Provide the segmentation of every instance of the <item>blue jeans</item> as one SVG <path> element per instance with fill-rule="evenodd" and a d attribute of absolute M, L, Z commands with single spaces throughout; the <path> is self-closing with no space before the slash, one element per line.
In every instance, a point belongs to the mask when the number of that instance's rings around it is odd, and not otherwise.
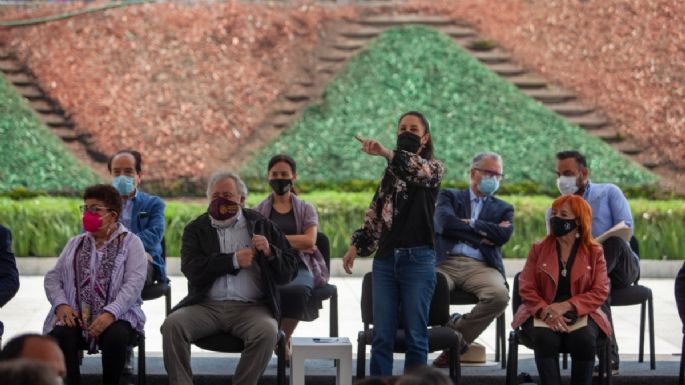
<path fill-rule="evenodd" d="M 412 248 L 395 249 L 393 255 L 385 258 L 375 258 L 373 262 L 373 336 L 371 353 L 370 376 L 392 376 L 393 360 L 393 351 L 399 319 L 404 329 L 406 342 L 405 369 L 427 364 L 428 344 L 428 332 L 427 328 L 429 311 L 436 281 L 435 274 L 435 253 L 432 247 L 424 246 Z"/>

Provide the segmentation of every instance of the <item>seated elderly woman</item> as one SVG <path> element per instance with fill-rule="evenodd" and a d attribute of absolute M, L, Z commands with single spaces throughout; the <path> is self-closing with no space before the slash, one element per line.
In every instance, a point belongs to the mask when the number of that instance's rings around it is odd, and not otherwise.
<path fill-rule="evenodd" d="M 67 372 L 67 384 L 80 384 L 79 351 L 86 350 L 90 353 L 102 352 L 103 384 L 118 384 L 124 368 L 127 347 L 135 337 L 135 333 L 143 333 L 145 316 L 141 308 L 141 293 L 146 277 L 147 262 L 143 245 L 140 239 L 118 222 L 122 207 L 121 196 L 111 185 L 93 185 L 84 191 L 84 203 L 81 207 L 84 233 L 70 239 L 58 259 L 55 267 L 46 274 L 44 282 L 46 293 L 52 307 L 44 325 L 44 332 L 56 338 L 64 354 Z"/>
<path fill-rule="evenodd" d="M 593 240 L 591 234 L 592 211 L 587 202 L 577 195 L 564 195 L 553 202 L 550 222 L 551 234 L 533 245 L 519 279 L 519 292 L 522 303 L 517 310 L 512 325 L 515 329 L 522 325 L 523 333 L 527 334 L 533 342 L 535 359 L 542 385 L 561 384 L 558 356 L 562 348 L 570 353 L 572 359 L 571 384 L 591 384 L 597 338 L 601 332 L 608 336 L 612 331 L 608 318 L 601 308 L 608 296 L 609 284 L 602 247 Z"/>

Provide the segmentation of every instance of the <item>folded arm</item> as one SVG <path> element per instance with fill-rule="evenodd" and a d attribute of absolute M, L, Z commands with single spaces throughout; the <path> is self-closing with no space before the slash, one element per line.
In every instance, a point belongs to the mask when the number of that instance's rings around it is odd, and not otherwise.
<path fill-rule="evenodd" d="M 436 232 L 445 237 L 458 241 L 462 241 L 470 243 L 475 246 L 481 243 L 483 237 L 478 234 L 468 223 L 461 218 L 457 217 L 456 212 L 458 211 L 453 202 L 450 192 L 446 190 L 443 190 L 439 193 L 434 216 L 434 223 Z"/>
<path fill-rule="evenodd" d="M 475 231 L 495 245 L 498 246 L 503 246 L 510 238 L 513 233 L 513 224 L 514 210 L 512 206 L 508 206 L 506 210 L 500 219 L 500 222 L 496 223 L 479 219 L 474 221 L 472 225 Z"/>

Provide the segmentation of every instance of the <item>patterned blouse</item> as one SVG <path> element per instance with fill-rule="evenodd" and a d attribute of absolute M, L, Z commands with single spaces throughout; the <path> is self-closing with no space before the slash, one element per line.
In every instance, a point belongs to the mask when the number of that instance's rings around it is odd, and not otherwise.
<path fill-rule="evenodd" d="M 351 242 L 357 249 L 358 256 L 370 256 L 378 247 L 380 236 L 392 228 L 393 221 L 407 204 L 410 204 L 407 189 L 408 185 L 426 188 L 436 188 L 440 185 L 444 172 L 444 168 L 442 162 L 432 159 L 425 159 L 419 155 L 401 150 L 395 150 L 393 159 L 386 168 L 383 176 L 370 205 L 366 212 L 363 227 L 354 232 L 351 238 Z"/>

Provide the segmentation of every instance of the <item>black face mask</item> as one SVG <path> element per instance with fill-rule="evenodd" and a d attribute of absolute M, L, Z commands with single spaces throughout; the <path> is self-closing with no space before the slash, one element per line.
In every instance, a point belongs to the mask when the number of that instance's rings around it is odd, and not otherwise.
<path fill-rule="evenodd" d="M 550 218 L 550 223 L 552 234 L 556 237 L 560 237 L 566 235 L 577 227 L 576 219 L 564 219 L 555 216 Z"/>
<path fill-rule="evenodd" d="M 397 149 L 406 151 L 412 153 L 417 153 L 417 152 L 421 145 L 421 138 L 418 136 L 410 132 L 404 132 L 398 136 L 397 141 Z"/>
<path fill-rule="evenodd" d="M 279 196 L 283 195 L 291 190 L 292 186 L 292 179 L 270 179 L 269 183 L 273 191 Z"/>

